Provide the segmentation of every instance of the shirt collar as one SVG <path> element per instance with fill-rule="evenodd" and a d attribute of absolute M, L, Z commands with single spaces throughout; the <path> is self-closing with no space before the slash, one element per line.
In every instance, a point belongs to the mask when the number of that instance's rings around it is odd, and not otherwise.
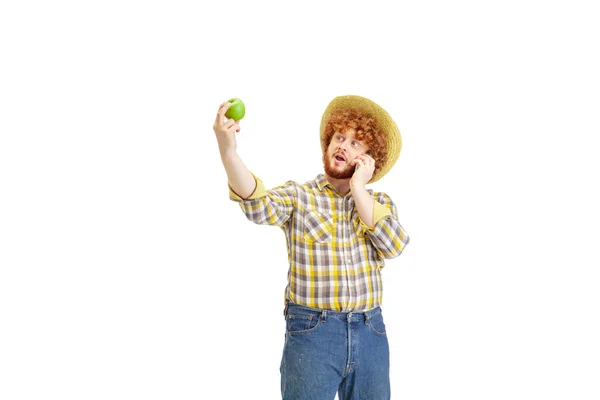
<path fill-rule="evenodd" d="M 331 188 L 334 193 L 339 193 L 335 187 L 328 181 L 327 180 L 324 174 L 319 174 L 314 180 L 317 186 L 320 191 L 323 191 L 324 188 L 328 186 Z M 371 194 L 373 193 L 373 189 L 367 189 L 367 191 Z M 350 195 L 350 191 L 347 195 L 347 196 Z"/>
<path fill-rule="evenodd" d="M 321 191 L 328 185 L 332 187 L 332 186 L 327 180 L 324 175 L 325 174 L 319 174 L 316 178 L 315 180 L 316 184 L 320 191 Z"/>

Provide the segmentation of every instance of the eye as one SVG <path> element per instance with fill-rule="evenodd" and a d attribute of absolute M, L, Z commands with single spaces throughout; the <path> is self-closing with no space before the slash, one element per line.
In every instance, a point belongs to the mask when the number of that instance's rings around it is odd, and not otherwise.
<path fill-rule="evenodd" d="M 358 148 L 360 147 L 360 143 L 355 141 L 352 143 L 352 145 L 354 148 Z"/>
<path fill-rule="evenodd" d="M 338 136 L 335 138 L 339 141 L 343 141 L 345 139 L 341 136 Z"/>

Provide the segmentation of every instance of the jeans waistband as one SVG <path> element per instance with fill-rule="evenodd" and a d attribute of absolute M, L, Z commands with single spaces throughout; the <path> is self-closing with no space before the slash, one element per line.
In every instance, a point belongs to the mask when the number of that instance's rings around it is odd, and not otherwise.
<path fill-rule="evenodd" d="M 349 317 L 354 317 L 358 320 L 368 320 L 372 318 L 372 316 L 381 313 L 381 307 L 376 307 L 370 310 L 366 311 L 356 311 L 342 312 L 330 310 L 313 308 L 307 306 L 296 304 L 297 303 L 288 302 L 285 307 L 284 314 L 287 317 L 288 314 L 292 314 L 299 311 L 308 312 L 312 313 L 316 315 L 321 315 L 322 318 L 328 317 L 337 318 L 343 320 L 348 320 Z"/>

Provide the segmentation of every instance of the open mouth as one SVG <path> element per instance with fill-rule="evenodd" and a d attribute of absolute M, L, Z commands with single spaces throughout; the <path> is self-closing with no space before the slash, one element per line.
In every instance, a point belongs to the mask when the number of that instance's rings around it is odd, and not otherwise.
<path fill-rule="evenodd" d="M 338 154 L 336 155 L 334 155 L 334 159 L 340 162 L 344 162 L 346 161 L 344 157 L 342 155 Z"/>

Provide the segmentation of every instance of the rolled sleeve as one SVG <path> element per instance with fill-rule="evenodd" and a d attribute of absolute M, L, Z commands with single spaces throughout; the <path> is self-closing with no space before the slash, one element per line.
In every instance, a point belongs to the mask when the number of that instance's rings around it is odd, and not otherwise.
<path fill-rule="evenodd" d="M 244 199 L 234 192 L 230 185 L 229 188 L 229 198 L 233 201 L 240 202 L 248 200 L 256 199 L 265 196 L 267 193 L 264 184 L 260 179 L 253 175 L 256 183 L 255 191 L 246 199 Z"/>
<path fill-rule="evenodd" d="M 365 233 L 369 231 L 373 231 L 378 222 L 382 219 L 386 217 L 391 215 L 391 211 L 379 202 L 374 201 L 373 219 L 374 223 L 374 227 L 372 228 L 365 224 L 363 220 L 359 215 L 359 220 L 361 228 L 362 233 Z"/>
<path fill-rule="evenodd" d="M 408 235 L 398 220 L 396 208 L 390 197 L 383 193 L 379 193 L 374 203 L 374 228 L 370 228 L 360 219 L 361 228 L 371 241 L 374 246 L 381 255 L 385 258 L 393 258 L 400 255 L 410 240 Z"/>
<path fill-rule="evenodd" d="M 231 200 L 239 203 L 242 210 L 248 219 L 256 224 L 265 225 L 283 226 L 290 218 L 295 207 L 295 200 L 296 194 L 295 187 L 295 183 L 291 181 L 281 186 L 268 190 L 266 190 L 262 181 L 254 175 L 256 182 L 256 187 L 253 193 L 246 200 L 237 195 L 229 186 L 229 195 Z"/>

